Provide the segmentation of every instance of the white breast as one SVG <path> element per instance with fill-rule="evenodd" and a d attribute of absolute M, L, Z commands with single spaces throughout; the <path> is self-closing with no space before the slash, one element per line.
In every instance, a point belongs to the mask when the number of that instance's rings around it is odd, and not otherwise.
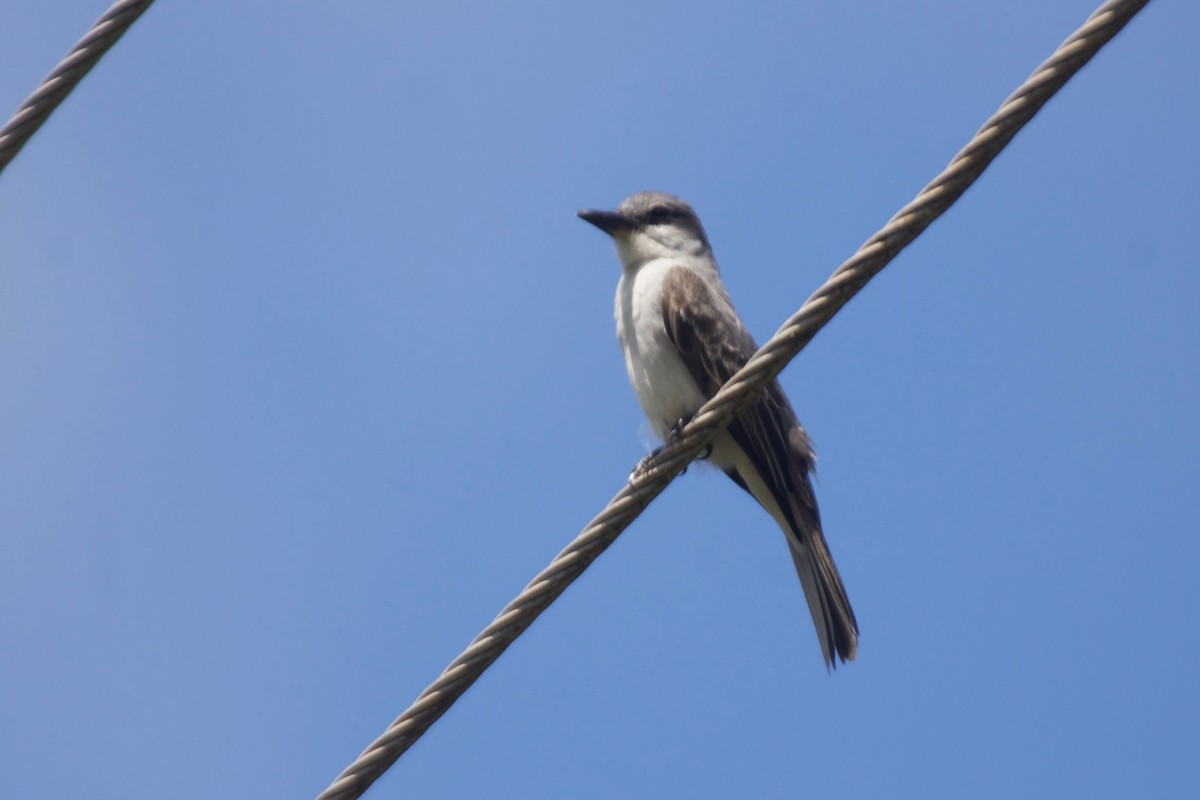
<path fill-rule="evenodd" d="M 679 419 L 691 416 L 706 400 L 681 359 L 667 334 L 662 316 L 661 295 L 663 280 L 669 270 L 679 265 L 679 261 L 665 258 L 646 263 L 632 273 L 625 271 L 618 286 L 615 305 L 618 337 L 622 347 L 630 379 L 641 406 L 656 434 L 665 441 L 671 428 Z"/>

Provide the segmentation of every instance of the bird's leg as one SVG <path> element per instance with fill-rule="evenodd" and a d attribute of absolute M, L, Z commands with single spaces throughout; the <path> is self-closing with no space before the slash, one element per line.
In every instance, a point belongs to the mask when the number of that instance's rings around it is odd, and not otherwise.
<path fill-rule="evenodd" d="M 647 472 L 651 461 L 661 452 L 665 445 L 654 449 L 649 453 L 640 459 L 628 477 L 628 482 L 630 483 Z"/>
<path fill-rule="evenodd" d="M 642 475 L 648 470 L 650 463 L 668 444 L 672 444 L 680 440 L 684 427 L 691 421 L 692 415 L 678 419 L 671 427 L 666 444 L 654 449 L 640 460 L 629 477 L 629 482 Z M 696 457 L 696 460 L 706 460 L 712 455 L 713 447 L 711 441 L 702 453 Z M 688 466 L 685 466 L 679 474 L 686 474 Z"/>
<path fill-rule="evenodd" d="M 682 433 L 683 429 L 692 419 L 694 415 L 681 418 L 672 426 L 669 441 L 675 442 L 682 438 Z M 713 443 L 710 441 L 702 453 L 696 456 L 695 460 L 707 460 L 711 455 L 713 451 Z M 687 468 L 685 467 L 681 474 L 685 473 Z"/>

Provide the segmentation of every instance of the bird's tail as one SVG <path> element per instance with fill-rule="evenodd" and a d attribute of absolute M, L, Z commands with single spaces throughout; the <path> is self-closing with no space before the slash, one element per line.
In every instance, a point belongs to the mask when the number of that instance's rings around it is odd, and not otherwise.
<path fill-rule="evenodd" d="M 822 649 L 827 668 L 837 666 L 834 655 L 843 662 L 855 659 L 858 645 L 858 627 L 846 592 L 822 536 L 816 548 L 811 540 L 804 545 L 796 543 L 793 536 L 789 536 L 789 546 Z"/>
<path fill-rule="evenodd" d="M 824 537 L 810 484 L 804 475 L 803 481 L 808 492 L 800 491 L 801 501 L 794 493 L 788 518 L 790 530 L 787 534 L 788 544 L 820 642 L 827 668 L 838 666 L 835 657 L 843 662 L 856 658 L 859 636 L 857 623 L 846 591 Z"/>
<path fill-rule="evenodd" d="M 757 406 L 733 420 L 728 430 L 733 448 L 723 443 L 715 445 L 714 457 L 736 483 L 754 497 L 774 518 L 785 533 L 819 639 L 827 669 L 856 657 L 858 644 L 858 628 L 847 594 L 824 537 L 816 499 L 810 479 L 815 458 L 808 436 L 798 422 L 778 383 L 768 385 Z"/>

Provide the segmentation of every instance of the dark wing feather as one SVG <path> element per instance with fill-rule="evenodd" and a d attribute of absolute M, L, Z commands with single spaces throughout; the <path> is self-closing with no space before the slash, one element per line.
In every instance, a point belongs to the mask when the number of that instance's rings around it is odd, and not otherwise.
<path fill-rule="evenodd" d="M 793 550 L 807 595 L 810 587 L 804 579 L 809 559 L 819 586 L 819 597 L 808 598 L 828 662 L 831 648 L 844 660 L 855 656 L 858 634 L 855 618 L 822 532 L 819 513 L 809 476 L 816 460 L 808 437 L 777 380 L 765 386 L 758 399 L 735 417 L 727 431 L 751 459 L 787 520 L 796 540 Z M 661 302 L 664 325 L 681 358 L 702 392 L 709 398 L 753 355 L 758 346 L 733 309 L 731 301 L 719 287 L 713 288 L 692 270 L 678 265 L 664 279 Z M 734 470 L 728 476 L 749 493 L 745 479 Z"/>

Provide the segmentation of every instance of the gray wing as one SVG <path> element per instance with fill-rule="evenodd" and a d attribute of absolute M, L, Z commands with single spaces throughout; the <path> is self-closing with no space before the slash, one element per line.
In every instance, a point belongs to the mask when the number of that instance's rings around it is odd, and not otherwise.
<path fill-rule="evenodd" d="M 858 637 L 857 624 L 844 588 L 822 532 L 819 513 L 809 476 L 815 459 L 810 441 L 777 380 L 765 386 L 758 399 L 735 417 L 727 431 L 747 455 L 789 523 L 791 548 L 828 665 L 834 652 L 844 661 L 855 657 Z M 661 302 L 664 325 L 684 364 L 705 396 L 710 398 L 748 360 L 758 348 L 720 287 L 712 287 L 693 271 L 678 265 L 664 279 Z M 726 474 L 749 493 L 745 478 L 732 468 Z"/>

